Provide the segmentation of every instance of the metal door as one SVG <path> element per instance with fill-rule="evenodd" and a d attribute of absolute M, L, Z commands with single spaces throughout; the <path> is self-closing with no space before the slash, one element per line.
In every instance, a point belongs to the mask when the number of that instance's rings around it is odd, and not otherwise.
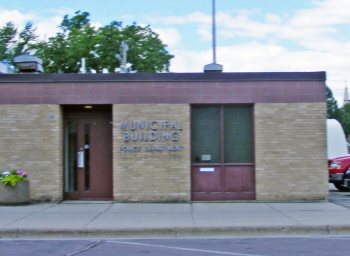
<path fill-rule="evenodd" d="M 65 120 L 65 199 L 98 199 L 100 200 L 113 198 L 112 189 L 112 125 L 110 119 L 96 118 L 70 118 Z"/>
<path fill-rule="evenodd" d="M 209 106 L 192 106 L 192 171 L 191 169 L 192 201 L 239 200 L 255 200 L 255 171 L 253 145 L 253 125 L 252 118 L 253 112 L 251 106 L 220 105 L 218 106 L 213 105 Z"/>

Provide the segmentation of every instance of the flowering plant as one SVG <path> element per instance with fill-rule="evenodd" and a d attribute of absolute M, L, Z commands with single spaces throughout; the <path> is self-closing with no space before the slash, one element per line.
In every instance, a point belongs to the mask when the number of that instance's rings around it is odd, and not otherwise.
<path fill-rule="evenodd" d="M 19 170 L 13 170 L 11 171 L 7 171 L 0 173 L 0 181 L 4 183 L 4 185 L 8 185 L 15 186 L 18 181 L 22 180 L 26 180 L 28 175 L 27 174 L 26 172 Z"/>

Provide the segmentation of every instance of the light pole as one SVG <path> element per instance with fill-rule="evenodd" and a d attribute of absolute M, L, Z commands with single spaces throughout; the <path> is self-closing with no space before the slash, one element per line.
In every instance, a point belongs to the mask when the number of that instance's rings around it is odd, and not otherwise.
<path fill-rule="evenodd" d="M 215 0 L 212 0 L 212 35 L 213 59 L 213 63 L 205 65 L 204 70 L 204 72 L 222 72 L 223 70 L 223 66 L 219 64 L 216 63 L 216 32 L 215 13 Z"/>
<path fill-rule="evenodd" d="M 212 0 L 212 33 L 213 43 L 212 41 L 213 47 L 213 63 L 216 64 L 216 31 L 215 14 L 215 0 Z"/>

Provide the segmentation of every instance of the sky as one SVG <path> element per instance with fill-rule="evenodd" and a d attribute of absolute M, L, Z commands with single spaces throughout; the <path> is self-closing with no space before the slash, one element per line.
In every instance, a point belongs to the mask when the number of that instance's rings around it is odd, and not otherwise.
<path fill-rule="evenodd" d="M 223 66 L 223 72 L 292 72 L 327 71 L 327 77 L 326 85 L 331 88 L 339 106 L 343 105 L 344 91 L 346 86 L 350 87 L 350 0 L 216 0 L 216 61 Z M 96 27 L 104 26 L 114 21 L 122 21 L 124 26 L 130 25 L 134 22 L 140 25 L 149 25 L 160 37 L 170 54 L 175 56 L 171 61 L 170 72 L 203 72 L 204 66 L 213 62 L 212 45 L 212 0 L 105 0 L 101 1 L 83 0 L 67 0 L 53 1 L 33 0 L 29 1 L 21 0 L 0 0 L 0 28 L 10 21 L 21 29 L 30 20 L 37 29 L 37 34 L 44 38 L 52 37 L 59 31 L 58 26 L 67 13 L 71 18 L 76 11 L 89 12 L 91 23 Z"/>

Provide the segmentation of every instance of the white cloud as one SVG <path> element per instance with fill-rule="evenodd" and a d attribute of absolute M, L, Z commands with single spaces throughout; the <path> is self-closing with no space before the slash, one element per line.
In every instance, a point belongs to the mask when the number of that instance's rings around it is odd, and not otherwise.
<path fill-rule="evenodd" d="M 1 8 L 0 9 L 0 25 L 1 27 L 5 25 L 7 22 L 11 22 L 15 24 L 22 24 L 20 25 L 27 23 L 28 21 L 32 21 L 33 22 L 38 20 L 38 18 L 36 15 L 32 14 L 23 14 L 19 12 L 16 10 L 8 10 Z"/>
<path fill-rule="evenodd" d="M 136 16 L 133 15 L 122 15 L 122 19 L 132 19 Z"/>
<path fill-rule="evenodd" d="M 53 17 L 44 19 L 39 22 L 34 24 L 34 27 L 36 27 L 36 34 L 40 36 L 41 39 L 52 37 L 54 37 L 60 30 L 58 27 L 59 25 L 62 21 L 62 17 L 61 17 L 55 16 L 57 17 Z"/>
<path fill-rule="evenodd" d="M 7 22 L 11 21 L 15 26 L 22 30 L 27 22 L 33 22 L 33 27 L 36 28 L 36 34 L 42 39 L 51 37 L 56 35 L 56 33 L 61 30 L 57 27 L 61 24 L 64 15 L 68 14 L 69 16 L 74 15 L 74 13 L 71 9 L 65 8 L 56 9 L 55 10 L 51 9 L 45 11 L 45 15 L 48 13 L 52 13 L 55 15 L 46 17 L 43 13 L 21 13 L 16 10 L 12 10 L 0 9 L 0 27 L 4 26 Z"/>
<path fill-rule="evenodd" d="M 184 16 L 176 16 L 160 17 L 150 16 L 146 16 L 146 19 L 152 23 L 159 23 L 168 25 L 171 24 L 183 24 L 195 22 L 196 23 L 211 23 L 212 19 L 212 16 L 198 12 L 194 12 L 194 13 Z"/>
<path fill-rule="evenodd" d="M 103 26 L 100 22 L 90 22 L 91 26 L 95 28 L 96 29 L 101 28 L 99 27 L 103 27 Z"/>
<path fill-rule="evenodd" d="M 180 49 L 170 52 L 175 55 L 175 58 L 171 60 L 170 71 L 173 72 L 202 72 L 204 68 L 204 64 L 205 65 L 213 62 L 211 60 L 212 54 L 211 50 L 203 51 L 203 52 L 184 50 L 178 50 Z"/>
<path fill-rule="evenodd" d="M 346 0 L 327 0 L 325 1 L 313 1 L 312 3 L 316 8 L 305 9 L 297 11 L 295 16 L 290 20 L 290 24 L 301 27 L 306 26 L 323 26 L 339 24 L 346 23 L 350 23 L 350 1 Z"/>
<path fill-rule="evenodd" d="M 266 13 L 265 18 L 266 23 L 273 24 L 282 24 L 282 18 L 279 16 L 275 14 L 267 14 Z"/>
<path fill-rule="evenodd" d="M 327 85 L 333 89 L 334 96 L 337 100 L 339 104 L 343 104 L 344 85 L 346 80 L 350 81 L 350 57 L 345 56 L 341 53 L 333 53 L 317 51 L 292 51 L 278 45 L 264 45 L 254 41 L 249 43 L 217 48 L 217 62 L 223 65 L 224 72 L 296 72 L 323 71 L 327 71 Z M 212 50 L 201 51 L 203 52 L 181 50 L 177 50 L 171 53 L 176 57 L 171 61 L 170 72 L 202 72 L 205 65 L 212 62 Z"/>
<path fill-rule="evenodd" d="M 163 43 L 167 45 L 169 48 L 173 48 L 182 46 L 181 41 L 182 37 L 181 35 L 176 29 L 172 28 L 157 28 L 153 30 L 159 35 L 159 37 Z"/>
<path fill-rule="evenodd" d="M 201 36 L 201 39 L 205 41 L 209 41 L 212 40 L 212 25 L 210 24 L 200 24 L 197 29 L 197 33 Z"/>
<path fill-rule="evenodd" d="M 47 13 L 53 13 L 54 15 L 58 15 L 62 18 L 66 15 L 68 15 L 70 17 L 74 16 L 76 11 L 75 11 L 72 9 L 64 7 L 62 7 L 58 9 L 54 8 L 55 9 L 49 9 L 44 12 Z"/>

